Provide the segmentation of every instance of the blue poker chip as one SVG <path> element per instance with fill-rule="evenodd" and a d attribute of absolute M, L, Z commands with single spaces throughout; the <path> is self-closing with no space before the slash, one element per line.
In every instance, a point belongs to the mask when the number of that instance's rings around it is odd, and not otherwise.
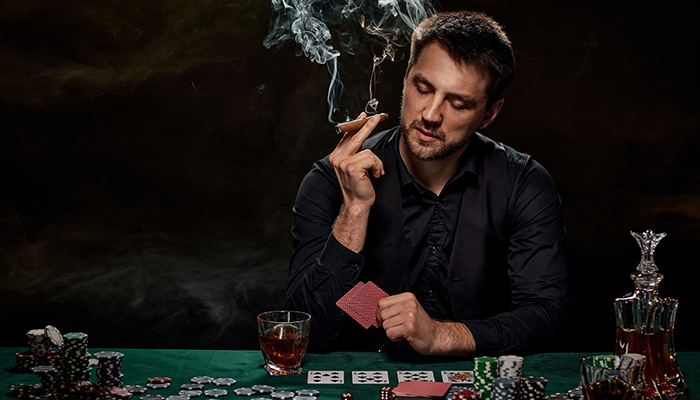
<path fill-rule="evenodd" d="M 294 398 L 295 397 L 295 393 L 290 391 L 276 391 L 270 394 L 272 399 L 281 400 L 290 400 Z"/>
<path fill-rule="evenodd" d="M 244 396 L 249 397 L 258 394 L 259 392 L 249 387 L 240 387 L 242 388 L 238 388 L 233 391 L 237 396 Z"/>
<path fill-rule="evenodd" d="M 190 382 L 196 384 L 200 384 L 204 385 L 212 383 L 214 379 L 214 378 L 207 376 L 199 376 L 191 378 Z"/>
<path fill-rule="evenodd" d="M 253 385 L 252 388 L 254 390 L 261 394 L 270 394 L 274 392 L 275 388 L 271 386 L 267 385 Z"/>
<path fill-rule="evenodd" d="M 231 386 L 235 385 L 237 381 L 235 379 L 231 378 L 217 378 L 212 381 L 212 383 L 216 386 Z"/>
<path fill-rule="evenodd" d="M 203 392 L 204 396 L 209 397 L 216 398 L 223 397 L 227 395 L 228 395 L 228 391 L 223 389 L 208 389 Z"/>

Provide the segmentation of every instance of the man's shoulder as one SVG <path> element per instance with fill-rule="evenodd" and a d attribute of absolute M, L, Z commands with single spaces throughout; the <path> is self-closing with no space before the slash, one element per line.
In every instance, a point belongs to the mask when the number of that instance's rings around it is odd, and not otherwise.
<path fill-rule="evenodd" d="M 503 160 L 508 164 L 512 164 L 515 166 L 524 166 L 531 161 L 531 156 L 527 154 L 514 149 L 514 148 L 503 143 L 490 138 L 476 131 L 472 137 L 471 142 L 476 147 L 478 152 L 486 159 L 499 160 Z"/>

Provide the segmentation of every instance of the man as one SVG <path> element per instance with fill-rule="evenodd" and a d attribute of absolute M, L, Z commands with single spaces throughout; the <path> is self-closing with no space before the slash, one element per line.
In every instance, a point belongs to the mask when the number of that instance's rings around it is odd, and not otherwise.
<path fill-rule="evenodd" d="M 386 351 L 412 348 L 421 354 L 474 356 L 483 354 L 526 353 L 544 349 L 565 334 L 568 291 L 568 272 L 563 246 L 564 232 L 560 212 L 560 201 L 548 172 L 528 156 L 476 133 L 495 120 L 504 102 L 502 94 L 514 73 L 514 58 L 509 39 L 494 20 L 478 12 L 443 13 L 423 21 L 413 34 L 408 68 L 404 78 L 400 126 L 367 138 L 379 123 L 376 117 L 358 131 L 345 134 L 333 153 L 317 162 L 301 184 L 294 209 L 294 253 L 291 260 L 286 306 L 312 313 L 311 351 L 324 351 L 337 349 Z M 390 295 L 379 302 L 377 316 L 383 328 L 364 330 L 334 303 L 359 281 L 372 281 Z"/>

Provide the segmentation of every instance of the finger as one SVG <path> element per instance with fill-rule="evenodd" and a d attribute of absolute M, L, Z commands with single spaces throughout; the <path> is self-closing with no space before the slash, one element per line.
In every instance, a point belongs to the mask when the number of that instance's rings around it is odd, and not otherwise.
<path fill-rule="evenodd" d="M 349 155 L 357 153 L 361 148 L 363 143 L 374 130 L 382 119 L 378 116 L 373 116 L 362 128 L 356 131 L 347 132 L 341 140 L 336 149 L 339 150 L 339 155 L 349 156 Z M 361 116 L 365 114 L 362 112 Z"/>

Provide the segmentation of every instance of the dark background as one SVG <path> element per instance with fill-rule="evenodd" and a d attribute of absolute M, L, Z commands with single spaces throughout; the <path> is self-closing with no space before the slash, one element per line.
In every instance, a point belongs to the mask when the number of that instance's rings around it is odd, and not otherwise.
<path fill-rule="evenodd" d="M 326 95 L 330 78 L 327 68 L 295 54 L 299 47 L 293 42 L 269 49 L 262 45 L 273 12 L 268 1 L 212 0 L 111 0 L 96 2 L 32 0 L 6 3 L 0 10 L 0 298 L 1 346 L 25 346 L 27 330 L 52 324 L 64 332 L 88 332 L 91 347 L 224 348 L 256 348 L 255 314 L 282 306 L 290 247 L 291 208 L 299 182 L 315 160 L 330 152 L 338 140 L 327 117 Z M 639 249 L 629 232 L 650 229 L 669 233 L 657 249 L 656 261 L 665 277 L 660 293 L 680 300 L 676 329 L 676 350 L 700 350 L 690 327 L 700 305 L 696 292 L 700 213 L 697 28 L 690 2 L 669 2 L 657 8 L 642 7 L 639 1 L 496 1 L 441 1 L 438 10 L 466 8 L 487 12 L 504 25 L 514 44 L 519 67 L 500 116 L 484 133 L 532 155 L 552 173 L 563 201 L 574 286 L 573 329 L 567 350 L 613 351 L 614 335 L 613 300 L 633 290 L 629 276 L 639 262 Z M 405 59 L 383 63 L 378 88 L 379 109 L 392 116 L 385 129 L 396 123 Z M 345 86 L 367 97 L 369 58 L 344 54 Z M 354 104 L 347 111 L 354 117 L 362 108 Z"/>

